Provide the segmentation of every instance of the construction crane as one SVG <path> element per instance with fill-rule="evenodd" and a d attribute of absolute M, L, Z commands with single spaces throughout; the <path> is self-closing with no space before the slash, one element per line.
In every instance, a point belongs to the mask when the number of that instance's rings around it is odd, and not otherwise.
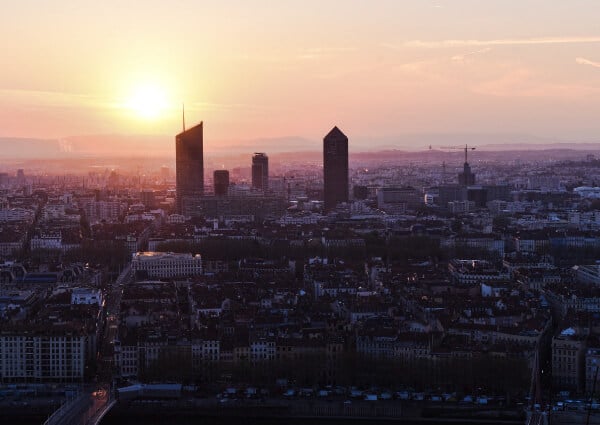
<path fill-rule="evenodd" d="M 463 146 L 447 146 L 441 147 L 441 149 L 464 150 L 465 162 L 465 163 L 469 162 L 467 160 L 468 151 L 471 150 L 471 151 L 476 150 L 476 147 L 470 147 L 466 144 Z"/>

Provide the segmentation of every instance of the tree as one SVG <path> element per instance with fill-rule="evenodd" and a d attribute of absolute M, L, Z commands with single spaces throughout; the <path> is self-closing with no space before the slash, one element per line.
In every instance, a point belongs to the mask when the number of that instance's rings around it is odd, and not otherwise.
<path fill-rule="evenodd" d="M 165 346 L 161 348 L 157 359 L 146 368 L 142 368 L 141 379 L 148 381 L 171 381 L 180 382 L 189 381 L 193 374 L 191 351 L 190 346 Z"/>

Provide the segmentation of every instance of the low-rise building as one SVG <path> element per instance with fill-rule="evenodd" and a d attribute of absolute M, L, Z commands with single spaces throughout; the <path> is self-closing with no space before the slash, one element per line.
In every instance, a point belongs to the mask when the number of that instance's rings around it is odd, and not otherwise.
<path fill-rule="evenodd" d="M 71 304 L 93 304 L 101 306 L 103 301 L 102 291 L 100 289 L 84 288 L 73 288 L 71 295 Z"/>

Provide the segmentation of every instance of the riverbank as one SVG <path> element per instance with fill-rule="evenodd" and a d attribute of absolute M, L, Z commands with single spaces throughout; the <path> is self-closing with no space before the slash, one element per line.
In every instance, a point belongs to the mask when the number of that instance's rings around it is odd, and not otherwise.
<path fill-rule="evenodd" d="M 22 398 L 17 401 L 13 400 L 4 400 L 0 401 L 0 424 L 14 424 L 25 425 L 34 424 L 38 425 L 44 422 L 46 418 L 52 414 L 65 400 L 60 398 L 40 397 L 29 397 Z"/>
<path fill-rule="evenodd" d="M 387 402 L 373 403 L 362 401 L 349 404 L 294 400 L 282 403 L 247 404 L 243 403 L 224 406 L 217 403 L 207 403 L 201 405 L 167 402 L 144 402 L 122 403 L 115 406 L 102 421 L 102 425 L 149 423 L 176 425 L 196 423 L 200 419 L 211 424 L 264 424 L 295 423 L 300 424 L 325 422 L 335 424 L 350 421 L 358 423 L 380 423 L 400 422 L 407 424 L 433 425 L 447 423 L 463 423 L 497 425 L 523 425 L 524 419 L 522 413 L 514 409 L 442 407 L 423 406 L 411 403 Z"/>
<path fill-rule="evenodd" d="M 245 420 L 240 418 L 236 418 L 188 417 L 177 416 L 166 418 L 154 417 L 150 423 L 147 418 L 139 418 L 125 422 L 129 425 L 147 425 L 151 423 L 154 425 L 197 425 L 200 418 L 203 424 L 210 425 L 306 425 L 319 425 L 323 424 L 332 425 L 342 425 L 350 422 L 360 425 L 370 425 L 398 423 L 405 425 L 432 425 L 455 424 L 488 425 L 510 425 L 517 424 L 521 425 L 525 422 L 514 422 L 464 421 L 456 420 L 451 422 L 428 419 L 416 420 L 408 419 L 384 420 L 360 419 L 338 418 L 305 418 L 255 419 Z M 123 418 L 116 417 L 103 419 L 100 425 L 123 425 Z"/>

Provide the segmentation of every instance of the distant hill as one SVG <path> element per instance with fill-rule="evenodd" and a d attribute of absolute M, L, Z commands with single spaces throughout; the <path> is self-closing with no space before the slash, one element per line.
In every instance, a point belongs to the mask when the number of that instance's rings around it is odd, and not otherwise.
<path fill-rule="evenodd" d="M 57 158 L 65 154 L 64 150 L 61 150 L 61 145 L 58 140 L 46 139 L 20 138 L 10 138 L 4 137 L 0 139 L 0 158 L 27 159 L 31 159 L 43 157 L 50 158 Z"/>
<path fill-rule="evenodd" d="M 204 145 L 205 147 L 205 152 L 217 155 L 223 153 L 231 154 L 234 153 L 251 153 L 256 152 L 277 153 L 300 152 L 315 151 L 321 149 L 322 145 L 322 141 L 312 140 L 305 138 L 294 136 L 288 137 L 264 138 L 251 139 L 246 141 L 224 142 L 212 142 L 205 137 Z"/>
<path fill-rule="evenodd" d="M 380 158 L 385 161 L 415 159 L 422 160 L 424 155 L 433 160 L 442 160 L 461 156 L 462 152 L 457 149 L 446 149 L 447 146 L 476 146 L 476 151 L 472 153 L 474 160 L 486 158 L 495 158 L 511 151 L 520 151 L 519 157 L 528 158 L 527 152 L 537 152 L 544 151 L 544 157 L 554 158 L 563 155 L 567 157 L 576 157 L 584 153 L 600 152 L 600 142 L 559 141 L 532 136 L 515 134 L 409 134 L 391 138 L 354 139 L 350 136 L 350 157 L 355 160 L 374 160 Z M 174 136 L 164 135 L 130 135 L 107 134 L 75 136 L 59 139 L 14 138 L 8 137 L 0 138 L 0 159 L 60 159 L 100 157 L 111 158 L 124 157 L 173 158 L 175 153 L 174 144 Z M 322 141 L 295 136 L 268 138 L 258 138 L 241 141 L 223 141 L 213 140 L 205 133 L 204 146 L 205 158 L 246 158 L 254 152 L 266 152 L 270 158 L 277 158 L 281 161 L 296 161 L 302 158 L 311 161 L 318 161 L 322 156 Z"/>
<path fill-rule="evenodd" d="M 489 150 L 504 151 L 508 150 L 512 151 L 531 150 L 568 150 L 591 151 L 600 151 L 600 142 L 583 142 L 579 143 L 575 142 L 556 142 L 552 143 L 529 143 L 525 144 L 523 143 L 493 144 L 486 144 L 481 146 L 481 149 Z"/>

